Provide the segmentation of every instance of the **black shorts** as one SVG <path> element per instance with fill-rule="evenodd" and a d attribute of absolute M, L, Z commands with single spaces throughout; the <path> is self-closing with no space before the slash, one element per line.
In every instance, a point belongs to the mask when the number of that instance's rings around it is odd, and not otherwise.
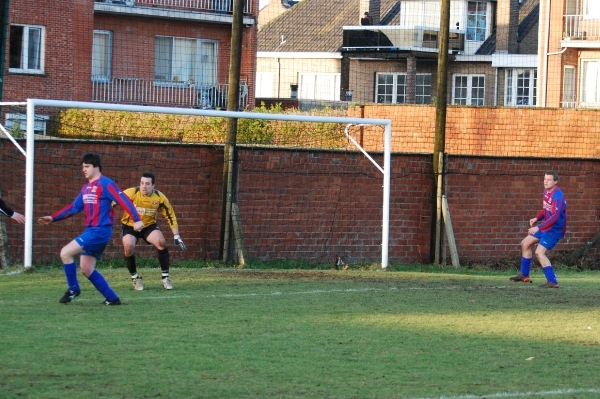
<path fill-rule="evenodd" d="M 152 232 L 156 230 L 161 230 L 157 224 L 153 224 L 145 227 L 139 232 L 134 230 L 133 226 L 130 226 L 122 224 L 122 236 L 128 235 L 128 234 L 133 236 L 137 239 L 144 239 L 148 244 L 147 238 Z"/>

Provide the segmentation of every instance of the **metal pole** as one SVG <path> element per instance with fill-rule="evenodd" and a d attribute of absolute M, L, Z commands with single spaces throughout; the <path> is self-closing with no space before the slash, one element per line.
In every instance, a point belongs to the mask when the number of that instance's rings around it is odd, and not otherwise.
<path fill-rule="evenodd" d="M 32 99 L 27 99 L 26 126 L 26 171 L 25 214 L 26 221 L 25 228 L 24 259 L 24 267 L 27 268 L 32 266 L 32 236 L 33 214 L 33 195 L 34 173 L 34 123 L 35 107 Z"/>
<path fill-rule="evenodd" d="M 384 173 L 383 196 L 383 212 L 382 241 L 382 269 L 386 269 L 388 265 L 389 237 L 389 217 L 390 195 L 391 158 L 391 124 L 385 124 L 384 141 L 385 142 L 384 149 Z"/>

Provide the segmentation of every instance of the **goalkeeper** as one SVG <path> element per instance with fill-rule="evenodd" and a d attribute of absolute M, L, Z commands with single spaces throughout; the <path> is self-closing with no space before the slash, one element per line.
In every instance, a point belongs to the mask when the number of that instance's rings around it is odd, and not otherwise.
<path fill-rule="evenodd" d="M 165 290 L 172 290 L 172 285 L 169 273 L 170 264 L 168 247 L 165 239 L 156 222 L 157 213 L 160 210 L 167 221 L 173 233 L 176 245 L 186 252 L 187 248 L 180 237 L 177 220 L 173 208 L 165 195 L 155 188 L 155 176 L 151 173 L 143 173 L 141 178 L 139 187 L 133 187 L 123 191 L 130 198 L 136 208 L 145 227 L 139 232 L 135 231 L 133 227 L 134 222 L 128 213 L 124 213 L 122 219 L 122 240 L 124 248 L 125 263 L 130 273 L 135 290 L 144 290 L 141 278 L 137 273 L 134 251 L 138 240 L 143 239 L 148 243 L 154 245 L 158 252 L 158 259 L 160 264 L 162 285 Z"/>

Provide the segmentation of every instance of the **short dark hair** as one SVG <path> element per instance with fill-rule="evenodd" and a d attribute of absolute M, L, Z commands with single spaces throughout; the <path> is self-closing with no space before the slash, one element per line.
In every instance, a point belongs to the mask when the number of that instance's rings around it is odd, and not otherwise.
<path fill-rule="evenodd" d="M 83 156 L 82 160 L 82 164 L 90 164 L 95 167 L 99 167 L 100 173 L 102 170 L 101 159 L 99 155 L 94 153 L 88 153 Z"/>
<path fill-rule="evenodd" d="M 555 181 L 559 181 L 559 175 L 553 170 L 547 170 L 545 173 L 545 175 L 552 175 Z"/>
<path fill-rule="evenodd" d="M 151 179 L 153 186 L 155 183 L 155 178 L 154 174 L 153 174 L 149 172 L 144 172 L 143 174 L 142 172 L 142 177 L 149 178 Z"/>

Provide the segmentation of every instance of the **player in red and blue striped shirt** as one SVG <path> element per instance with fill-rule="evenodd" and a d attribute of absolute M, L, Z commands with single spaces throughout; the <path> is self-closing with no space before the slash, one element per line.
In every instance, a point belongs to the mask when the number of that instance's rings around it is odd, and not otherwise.
<path fill-rule="evenodd" d="M 510 281 L 527 283 L 531 282 L 529 275 L 533 254 L 532 247 L 536 244 L 540 243 L 535 250 L 535 254 L 543 269 L 547 282 L 540 287 L 547 288 L 559 288 L 558 282 L 550 261 L 546 254 L 547 250 L 553 249 L 560 239 L 564 237 L 566 231 L 567 217 L 567 203 L 563 192 L 557 185 L 559 178 L 557 173 L 553 171 L 546 171 L 544 178 L 544 185 L 543 208 L 536 216 L 529 221 L 530 227 L 528 231 L 528 236 L 522 240 L 521 245 L 522 253 L 520 273 L 516 276 L 510 278 Z"/>
<path fill-rule="evenodd" d="M 95 270 L 95 263 L 100 259 L 112 235 L 112 227 L 114 220 L 113 201 L 119 204 L 135 220 L 134 229 L 139 232 L 144 226 L 135 207 L 130 200 L 114 182 L 101 174 L 101 161 L 99 155 L 90 153 L 85 155 L 82 160 L 82 171 L 88 183 L 84 185 L 81 191 L 72 203 L 54 214 L 40 218 L 38 222 L 45 225 L 56 221 L 65 219 L 83 211 L 85 215 L 85 222 L 86 230 L 63 248 L 60 254 L 69 288 L 60 300 L 61 303 L 67 303 L 81 294 L 77 278 L 75 256 L 80 255 L 80 267 L 82 272 L 105 297 L 104 305 L 118 305 L 122 303 L 116 293 L 112 290 L 103 276 Z"/>

